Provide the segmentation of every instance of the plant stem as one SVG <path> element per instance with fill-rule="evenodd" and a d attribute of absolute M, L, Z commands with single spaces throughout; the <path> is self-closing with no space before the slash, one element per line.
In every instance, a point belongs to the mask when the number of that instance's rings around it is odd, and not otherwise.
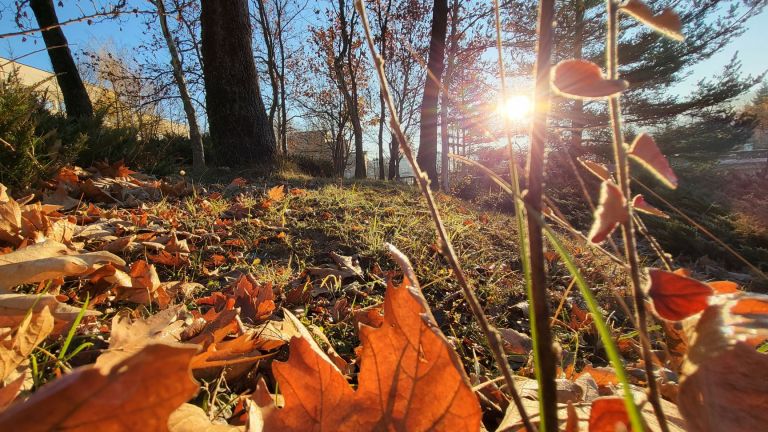
<path fill-rule="evenodd" d="M 429 180 L 427 176 L 419 167 L 399 122 L 399 118 L 389 88 L 388 82 L 384 73 L 384 64 L 381 56 L 377 53 L 364 5 L 362 0 L 355 0 L 355 4 L 360 15 L 370 51 L 375 64 L 382 92 L 385 97 L 390 114 L 391 127 L 394 131 L 404 155 L 413 168 L 415 178 L 426 201 L 440 240 L 441 252 L 448 261 L 450 265 L 473 315 L 487 339 L 489 347 L 496 363 L 501 371 L 508 389 L 526 427 L 530 431 L 537 431 L 525 411 L 521 398 L 516 388 L 511 368 L 506 359 L 500 334 L 490 323 L 482 308 L 480 302 L 465 276 L 443 223 L 429 185 Z"/>
<path fill-rule="evenodd" d="M 554 0 L 539 0 L 537 54 L 534 72 L 535 87 L 534 100 L 534 111 L 530 136 L 530 148 L 528 163 L 527 193 L 524 198 L 527 206 L 531 211 L 527 211 L 528 233 L 528 255 L 531 275 L 529 287 L 532 302 L 534 335 L 534 352 L 541 410 L 541 429 L 554 432 L 558 430 L 556 375 L 557 355 L 553 346 L 549 309 L 546 288 L 546 272 L 544 259 L 542 227 L 539 218 L 533 215 L 541 213 L 543 192 L 544 150 L 547 134 L 547 118 L 550 93 L 550 77 L 553 36 L 552 25 L 554 18 Z"/>
<path fill-rule="evenodd" d="M 622 234 L 624 242 L 626 258 L 629 265 L 635 306 L 635 316 L 641 345 L 645 371 L 647 376 L 649 399 L 659 423 L 662 432 L 670 432 L 661 406 L 659 393 L 654 371 L 653 358 L 647 326 L 647 319 L 645 305 L 645 297 L 641 287 L 640 268 L 635 241 L 632 211 L 632 207 L 628 206 L 629 217 L 622 224 Z M 624 195 L 627 199 L 631 196 L 629 166 L 621 128 L 621 116 L 619 96 L 609 98 L 610 117 L 612 128 L 614 155 L 619 185 Z M 606 64 L 609 79 L 618 79 L 618 6 L 615 0 L 607 0 L 608 20 L 608 25 L 606 53 Z"/>

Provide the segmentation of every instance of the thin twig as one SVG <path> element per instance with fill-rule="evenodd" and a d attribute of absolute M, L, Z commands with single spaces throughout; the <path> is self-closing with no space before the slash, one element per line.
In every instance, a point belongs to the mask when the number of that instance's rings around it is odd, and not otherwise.
<path fill-rule="evenodd" d="M 622 224 L 622 233 L 624 242 L 626 258 L 629 265 L 635 305 L 635 313 L 645 371 L 647 376 L 649 399 L 659 423 L 662 432 L 669 432 L 666 418 L 661 406 L 660 397 L 654 371 L 653 355 L 648 334 L 644 292 L 641 287 L 640 265 L 636 247 L 633 219 L 633 208 L 627 205 L 630 216 Z M 609 97 L 609 107 L 612 130 L 614 155 L 619 185 L 625 197 L 631 196 L 629 166 L 621 126 L 621 114 L 619 100 L 619 96 Z M 618 5 L 615 0 L 607 0 L 608 21 L 607 29 L 606 64 L 608 71 L 608 78 L 613 80 L 618 79 Z"/>
<path fill-rule="evenodd" d="M 362 0 L 355 0 L 355 4 L 361 17 L 368 45 L 377 71 L 382 93 L 383 93 L 390 113 L 390 120 L 392 128 L 396 135 L 402 152 L 413 168 L 415 178 L 427 203 L 440 240 L 441 252 L 448 261 L 464 294 L 466 300 L 472 312 L 487 340 L 495 361 L 504 376 L 507 387 L 526 427 L 530 431 L 536 431 L 525 411 L 521 398 L 516 388 L 511 368 L 506 359 L 500 334 L 490 323 L 478 299 L 465 276 L 444 226 L 430 188 L 428 178 L 419 167 L 399 123 L 399 119 L 384 71 L 383 60 L 377 52 L 375 46 L 364 5 Z"/>

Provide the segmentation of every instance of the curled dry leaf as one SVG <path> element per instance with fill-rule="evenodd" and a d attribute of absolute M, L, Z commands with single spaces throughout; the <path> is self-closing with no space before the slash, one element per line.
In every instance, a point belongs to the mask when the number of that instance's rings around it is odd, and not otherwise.
<path fill-rule="evenodd" d="M 435 430 L 476 431 L 480 427 L 481 413 L 479 404 L 469 385 L 462 366 L 446 339 L 438 330 L 416 283 L 406 277 L 400 288 L 389 283 L 385 296 L 384 324 L 380 328 L 360 327 L 362 347 L 358 391 L 353 391 L 340 371 L 307 335 L 294 338 L 290 345 L 290 356 L 286 363 L 273 363 L 273 370 L 285 400 L 285 408 L 279 409 L 264 403 L 264 386 L 256 399 L 263 408 L 264 430 L 283 430 L 350 431 L 379 429 L 384 430 Z M 412 275 L 412 271 L 405 270 L 406 275 Z"/>
<path fill-rule="evenodd" d="M 624 400 L 620 397 L 603 397 L 594 400 L 591 407 L 589 419 L 589 432 L 614 432 L 622 430 L 631 431 L 629 418 L 624 404 Z"/>
<path fill-rule="evenodd" d="M 80 368 L 45 385 L 25 401 L 12 404 L 0 414 L 0 430 L 47 431 L 56 430 L 79 431 L 168 431 L 168 420 L 171 413 L 197 393 L 198 386 L 192 379 L 188 365 L 198 347 L 155 344 L 147 346 L 127 359 L 109 367 L 88 366 Z"/>
<path fill-rule="evenodd" d="M 611 97 L 625 90 L 629 87 L 629 83 L 624 80 L 614 80 L 606 79 L 599 66 L 589 61 L 583 60 L 566 60 L 557 64 L 553 71 L 552 80 L 552 84 L 559 93 L 567 97 L 582 99 L 593 99 Z"/>
<path fill-rule="evenodd" d="M 645 288 L 648 295 L 652 301 L 653 307 L 659 317 L 671 321 L 680 321 L 696 314 L 707 308 L 709 299 L 713 293 L 712 288 L 706 284 L 680 274 L 649 267 L 647 284 Z"/>
<path fill-rule="evenodd" d="M 671 9 L 667 8 L 660 15 L 654 15 L 653 11 L 642 0 L 629 0 L 621 5 L 621 10 L 632 16 L 649 27 L 669 38 L 674 40 L 681 41 L 685 39 L 682 33 L 682 24 L 679 15 Z"/>
<path fill-rule="evenodd" d="M 670 218 L 667 214 L 655 207 L 651 205 L 644 199 L 643 195 L 639 194 L 633 198 L 632 203 L 632 207 L 636 210 L 648 214 L 664 218 Z"/>
<path fill-rule="evenodd" d="M 174 343 L 180 341 L 180 336 L 185 327 L 184 317 L 188 314 L 184 306 L 175 306 L 160 312 L 145 319 L 133 319 L 128 312 L 119 313 L 113 318 L 109 340 L 109 348 L 97 358 L 96 365 L 102 367 L 113 365 L 135 354 L 149 344 L 158 343 Z"/>
<path fill-rule="evenodd" d="M 233 289 L 233 293 L 235 297 L 235 307 L 241 308 L 241 317 L 245 320 L 255 323 L 265 320 L 273 313 L 275 308 L 274 295 L 271 283 L 259 284 L 251 274 L 246 275 L 242 275 L 236 282 Z"/>
<path fill-rule="evenodd" d="M 82 309 L 59 302 L 55 295 L 0 294 L 0 327 L 16 327 L 24 320 L 29 310 L 34 314 L 41 314 L 43 309 L 48 308 L 54 319 L 54 325 L 53 334 L 58 334 L 63 330 L 68 328 L 82 310 Z M 97 316 L 102 314 L 99 311 L 85 310 L 84 317 Z"/>
<path fill-rule="evenodd" d="M 0 328 L 0 384 L 14 372 L 14 371 L 53 330 L 54 326 L 54 319 L 49 310 L 47 305 L 40 312 L 27 315 L 17 328 Z"/>
<path fill-rule="evenodd" d="M 80 276 L 90 272 L 102 264 L 110 263 L 125 265 L 123 260 L 110 252 L 102 251 L 96 252 L 78 253 L 55 241 L 47 240 L 7 254 L 0 256 L 0 290 L 7 289 L 26 283 L 39 282 L 66 276 Z"/>
<path fill-rule="evenodd" d="M 15 379 L 1 387 L 0 388 L 0 411 L 10 404 L 18 395 L 25 381 L 28 378 L 26 370 Z"/>
<path fill-rule="evenodd" d="M 212 423 L 207 414 L 200 407 L 187 403 L 185 403 L 171 414 L 168 420 L 168 432 L 244 432 L 245 428 L 226 424 L 216 424 Z M 259 430 L 251 430 L 251 432 L 259 432 Z"/>
<path fill-rule="evenodd" d="M 267 192 L 267 196 L 270 201 L 281 201 L 285 196 L 285 185 L 279 185 L 269 189 Z"/>
<path fill-rule="evenodd" d="M 598 207 L 595 212 L 593 224 L 588 237 L 592 243 L 600 243 L 606 239 L 620 223 L 625 222 L 629 216 L 626 200 L 618 186 L 610 180 L 602 182 Z"/>
<path fill-rule="evenodd" d="M 612 177 L 607 167 L 603 164 L 585 159 L 581 158 L 576 158 L 582 166 L 597 177 L 603 181 L 608 180 Z"/>
<path fill-rule="evenodd" d="M 628 154 L 652 173 L 667 186 L 673 189 L 677 188 L 678 180 L 667 159 L 660 151 L 654 139 L 648 133 L 641 133 L 636 137 L 631 146 Z"/>
<path fill-rule="evenodd" d="M 708 307 L 696 324 L 688 327 L 691 345 L 687 359 L 683 367 L 683 375 L 679 389 L 678 402 L 680 410 L 688 422 L 688 430 L 693 432 L 716 431 L 752 431 L 763 430 L 768 421 L 768 376 L 765 372 L 768 368 L 768 356 L 757 352 L 754 348 L 743 342 L 734 341 L 724 318 L 728 314 L 727 305 L 715 305 Z"/>

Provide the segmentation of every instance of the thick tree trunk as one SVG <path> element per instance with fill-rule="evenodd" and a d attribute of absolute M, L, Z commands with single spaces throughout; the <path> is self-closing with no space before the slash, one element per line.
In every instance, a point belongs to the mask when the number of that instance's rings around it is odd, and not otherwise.
<path fill-rule="evenodd" d="M 187 119 L 192 150 L 193 162 L 193 171 L 200 174 L 205 168 L 205 161 L 204 148 L 201 135 L 197 121 L 196 113 L 188 90 L 183 72 L 180 58 L 175 41 L 172 36 L 167 23 L 166 12 L 164 4 L 164 0 L 156 0 L 155 3 L 162 32 L 170 54 L 174 78 L 178 87 L 183 106 Z"/>
<path fill-rule="evenodd" d="M 434 0 L 433 17 L 432 21 L 426 82 L 420 112 L 420 139 L 417 160 L 421 169 L 427 173 L 430 179 L 432 188 L 436 190 L 439 186 L 439 180 L 437 170 L 437 138 L 438 116 L 438 103 L 440 91 L 440 82 L 444 68 L 444 64 L 448 9 L 447 0 Z"/>
<path fill-rule="evenodd" d="M 201 9 L 201 39 L 206 100 L 210 134 L 221 163 L 231 166 L 241 166 L 249 164 L 272 165 L 276 155 L 276 143 L 274 133 L 261 98 L 251 42 L 251 30 L 247 0 L 204 0 Z"/>
<path fill-rule="evenodd" d="M 93 107 L 90 100 L 68 45 L 67 40 L 59 24 L 54 5 L 52 0 L 30 0 L 30 5 L 40 28 L 56 26 L 48 30 L 42 31 L 42 34 L 58 84 L 63 96 L 68 118 L 93 118 Z"/>

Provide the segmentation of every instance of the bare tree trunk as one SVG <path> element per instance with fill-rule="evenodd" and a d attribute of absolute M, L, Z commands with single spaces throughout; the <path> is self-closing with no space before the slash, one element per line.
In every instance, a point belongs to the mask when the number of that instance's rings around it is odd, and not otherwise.
<path fill-rule="evenodd" d="M 67 40 L 59 24 L 54 5 L 52 0 L 30 0 L 30 6 L 36 18 L 38 25 L 42 28 L 56 26 L 48 30 L 42 31 L 42 35 L 47 49 L 56 78 L 64 100 L 67 116 L 71 118 L 93 118 L 93 107 L 69 48 Z"/>
<path fill-rule="evenodd" d="M 270 124 L 274 126 L 274 121 L 280 100 L 279 93 L 279 85 L 277 75 L 277 70 L 275 58 L 274 39 L 264 3 L 265 0 L 257 0 L 260 26 L 262 30 L 262 34 L 266 49 L 266 55 L 267 69 L 269 77 L 270 85 L 272 92 L 272 98 L 268 113 Z"/>
<path fill-rule="evenodd" d="M 352 64 L 352 37 L 349 27 L 348 29 L 349 22 L 346 15 L 346 5 L 344 0 L 339 0 L 338 2 L 341 33 L 342 50 L 334 59 L 334 68 L 337 79 L 337 83 L 346 103 L 353 129 L 353 133 L 355 146 L 355 178 L 366 178 L 365 155 L 363 149 L 363 134 L 357 97 L 357 89 L 355 73 Z M 344 73 L 344 64 L 346 60 L 349 77 L 349 84 Z"/>
<path fill-rule="evenodd" d="M 458 0 L 453 0 L 451 7 L 451 24 L 448 47 L 446 72 L 443 81 L 443 85 L 440 112 L 441 141 L 442 145 L 441 154 L 441 187 L 444 192 L 450 191 L 449 178 L 449 159 L 450 147 L 448 125 L 448 107 L 450 103 L 448 92 L 453 76 L 458 46 L 457 36 L 458 26 L 458 15 L 460 11 L 460 4 Z"/>
<path fill-rule="evenodd" d="M 287 132 L 288 122 L 287 118 L 285 78 L 285 49 L 283 37 L 282 17 L 283 13 L 281 10 L 278 15 L 278 29 L 277 40 L 280 57 L 279 73 L 280 97 L 280 109 L 281 113 L 279 129 L 280 143 L 284 156 L 288 156 L 287 141 Z"/>
<path fill-rule="evenodd" d="M 206 91 L 206 101 L 211 137 L 221 156 L 221 162 L 233 166 L 252 164 L 270 165 L 274 163 L 276 152 L 276 143 L 274 133 L 261 98 L 251 42 L 251 28 L 247 0 L 204 0 L 201 9 L 201 25 L 203 68 Z"/>
<path fill-rule="evenodd" d="M 571 154 L 580 155 L 582 150 L 582 142 L 583 132 L 581 128 L 584 126 L 584 103 L 582 99 L 574 99 L 571 114 L 571 125 L 572 129 L 570 147 Z M 574 49 L 573 58 L 578 59 L 582 59 L 585 5 L 583 0 L 577 0 L 574 2 L 575 10 L 575 20 Z"/>
<path fill-rule="evenodd" d="M 193 170 L 196 174 L 205 170 L 205 161 L 204 148 L 201 135 L 197 121 L 196 114 L 186 83 L 179 54 L 174 40 L 169 29 L 167 21 L 164 0 L 156 0 L 155 3 L 160 24 L 170 55 L 174 78 L 178 87 L 184 110 L 186 115 L 189 128 L 189 134 L 192 148 L 193 164 Z"/>
<path fill-rule="evenodd" d="M 438 103 L 440 91 L 440 82 L 444 69 L 445 49 L 448 9 L 447 0 L 434 0 L 433 14 L 426 80 L 420 112 L 421 119 L 420 128 L 420 137 L 417 161 L 419 165 L 429 176 L 431 188 L 435 189 L 439 188 L 439 179 L 437 171 L 437 138 L 438 116 Z"/>

